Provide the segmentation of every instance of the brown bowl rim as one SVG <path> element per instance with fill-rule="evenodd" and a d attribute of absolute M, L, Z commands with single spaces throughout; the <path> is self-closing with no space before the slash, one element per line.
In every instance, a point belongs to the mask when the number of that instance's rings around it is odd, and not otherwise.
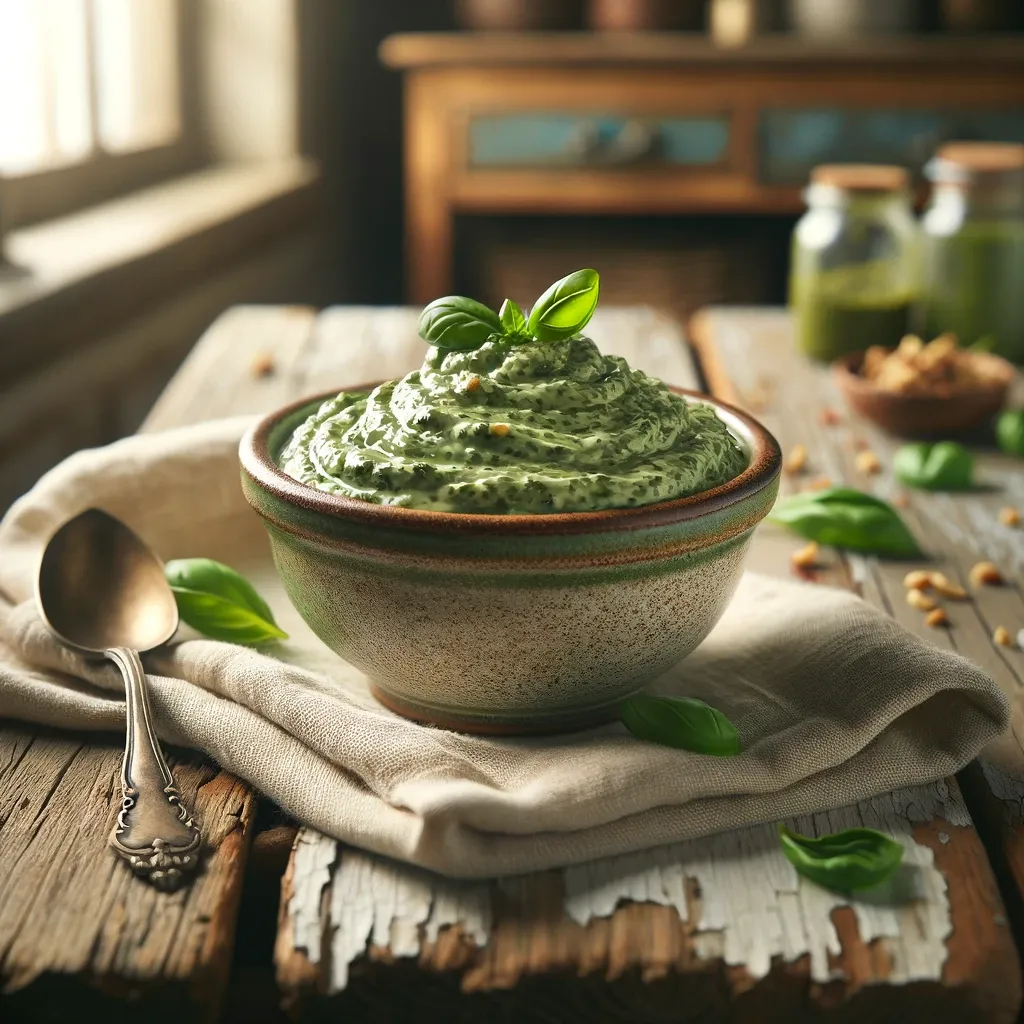
<path fill-rule="evenodd" d="M 254 483 L 279 499 L 315 513 L 374 526 L 430 532 L 487 535 L 529 534 L 549 535 L 643 529 L 693 519 L 743 501 L 771 484 L 781 471 L 782 458 L 779 443 L 763 425 L 739 409 L 702 392 L 667 385 L 674 393 L 712 405 L 735 434 L 737 423 L 747 434 L 740 438 L 752 448 L 750 462 L 743 472 L 728 482 L 690 496 L 638 507 L 580 512 L 541 514 L 491 514 L 444 512 L 370 503 L 318 490 L 284 473 L 269 456 L 268 439 L 277 423 L 307 405 L 322 402 L 344 390 L 370 390 L 381 382 L 338 388 L 305 397 L 264 416 L 245 433 L 238 448 L 242 470 Z"/>
<path fill-rule="evenodd" d="M 923 405 L 927 403 L 956 401 L 986 398 L 1006 392 L 1012 382 L 1017 371 L 1015 366 L 1007 360 L 993 353 L 983 354 L 1000 365 L 1006 375 L 1001 382 L 959 389 L 947 395 L 920 393 L 908 394 L 881 389 L 860 374 L 859 369 L 866 354 L 866 349 L 844 354 L 835 360 L 832 365 L 837 378 L 855 388 L 861 393 L 911 405 Z"/>

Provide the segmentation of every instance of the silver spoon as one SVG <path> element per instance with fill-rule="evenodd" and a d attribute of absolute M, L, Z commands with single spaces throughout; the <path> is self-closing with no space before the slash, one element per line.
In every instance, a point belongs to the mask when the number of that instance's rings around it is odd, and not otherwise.
<path fill-rule="evenodd" d="M 100 510 L 91 508 L 68 521 L 47 542 L 37 579 L 37 598 L 43 619 L 61 642 L 82 653 L 107 657 L 119 667 L 125 682 L 127 731 L 122 773 L 122 805 L 109 843 L 141 877 L 163 891 L 173 891 L 198 864 L 201 835 L 184 805 L 159 745 L 152 719 L 145 674 L 138 654 L 167 642 L 179 626 L 175 598 L 165 579 L 162 564 L 134 532 L 116 518 Z"/>

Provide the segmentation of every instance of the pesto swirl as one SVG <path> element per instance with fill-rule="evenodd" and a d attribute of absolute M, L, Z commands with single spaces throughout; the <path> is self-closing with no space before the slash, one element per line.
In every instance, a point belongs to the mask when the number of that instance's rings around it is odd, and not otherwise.
<path fill-rule="evenodd" d="M 369 392 L 346 391 L 326 401 L 296 429 L 279 456 L 280 467 L 294 478 L 320 490 L 370 502 L 452 512 L 500 514 L 574 512 L 638 506 L 697 493 L 730 480 L 744 469 L 748 460 L 710 405 L 685 401 L 658 380 L 630 367 L 623 358 L 603 355 L 586 337 L 540 342 L 495 337 L 470 352 L 429 349 L 423 366 L 400 380 L 385 382 Z"/>

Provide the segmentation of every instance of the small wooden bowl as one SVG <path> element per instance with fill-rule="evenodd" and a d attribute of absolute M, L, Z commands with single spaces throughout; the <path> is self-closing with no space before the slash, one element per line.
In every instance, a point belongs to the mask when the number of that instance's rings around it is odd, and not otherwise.
<path fill-rule="evenodd" d="M 988 385 L 955 391 L 947 396 L 923 394 L 906 394 L 883 390 L 859 374 L 865 352 L 854 352 L 840 358 L 833 365 L 835 379 L 847 403 L 854 411 L 896 435 L 910 437 L 948 436 L 972 431 L 994 417 L 1006 403 L 1009 389 L 1016 371 L 1008 361 L 990 354 L 984 356 L 998 371 L 997 379 Z"/>

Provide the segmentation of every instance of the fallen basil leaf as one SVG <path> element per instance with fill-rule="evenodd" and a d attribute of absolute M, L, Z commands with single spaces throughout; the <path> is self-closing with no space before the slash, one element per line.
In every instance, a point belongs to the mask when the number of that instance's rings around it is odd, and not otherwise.
<path fill-rule="evenodd" d="M 271 609 L 246 579 L 230 567 L 211 559 L 194 558 L 169 561 L 165 567 L 165 575 L 174 594 L 181 619 L 199 632 L 211 638 L 246 645 L 253 645 L 288 637 L 275 623 Z"/>
<path fill-rule="evenodd" d="M 908 486 L 920 489 L 944 491 L 967 490 L 973 486 L 973 456 L 966 448 L 952 441 L 934 443 L 921 443 L 904 445 L 896 451 L 893 461 L 893 468 L 896 478 Z"/>
<path fill-rule="evenodd" d="M 527 324 L 525 316 L 520 306 L 512 300 L 506 298 L 499 311 L 499 318 L 506 337 L 513 338 L 519 338 L 526 336 Z"/>
<path fill-rule="evenodd" d="M 529 335 L 541 341 L 553 341 L 571 337 L 579 333 L 592 317 L 599 300 L 599 274 L 591 268 L 575 272 L 551 285 L 537 301 L 531 311 L 527 327 Z"/>
<path fill-rule="evenodd" d="M 818 491 L 801 493 L 779 501 L 768 518 L 786 526 L 798 535 L 821 544 L 861 552 L 901 558 L 917 558 L 922 554 L 913 536 L 894 508 L 882 500 L 851 488 L 835 487 Z"/>
<path fill-rule="evenodd" d="M 422 310 L 418 323 L 418 335 L 442 350 L 470 350 L 482 346 L 491 336 L 502 334 L 502 326 L 497 314 L 484 304 L 463 296 L 445 296 L 430 303 Z"/>
<path fill-rule="evenodd" d="M 783 852 L 798 873 L 826 888 L 847 893 L 876 886 L 892 875 L 902 861 L 904 849 L 902 845 L 879 831 L 867 828 L 855 828 L 816 838 L 806 837 L 779 825 L 779 837 Z"/>
<path fill-rule="evenodd" d="M 1024 409 L 1004 411 L 999 417 L 996 426 L 996 434 L 999 447 L 1005 453 L 1024 458 Z"/>
<path fill-rule="evenodd" d="M 697 699 L 660 697 L 638 695 L 623 702 L 620 711 L 621 720 L 628 730 L 637 738 L 693 752 L 721 756 L 736 755 L 740 750 L 739 735 L 735 727 L 723 713 Z"/>

